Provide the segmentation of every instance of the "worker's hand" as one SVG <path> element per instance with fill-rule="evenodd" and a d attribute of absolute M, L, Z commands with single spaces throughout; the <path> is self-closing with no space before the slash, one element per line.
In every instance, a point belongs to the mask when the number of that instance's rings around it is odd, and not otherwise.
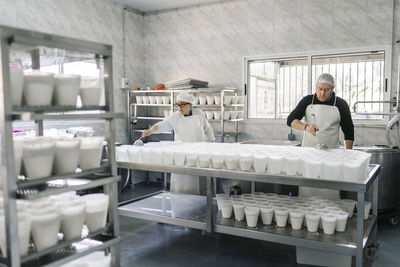
<path fill-rule="evenodd" d="M 144 130 L 142 134 L 142 137 L 146 137 L 152 134 L 150 130 Z"/>
<path fill-rule="evenodd" d="M 318 127 L 314 124 L 310 125 L 312 124 L 307 124 L 306 128 L 305 129 L 306 131 L 310 133 L 314 136 L 316 136 L 316 132 L 319 130 Z"/>

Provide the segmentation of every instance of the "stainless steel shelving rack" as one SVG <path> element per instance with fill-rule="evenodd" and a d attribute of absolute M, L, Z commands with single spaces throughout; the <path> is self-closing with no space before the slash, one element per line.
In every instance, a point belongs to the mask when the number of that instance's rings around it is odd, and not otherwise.
<path fill-rule="evenodd" d="M 1 63 L 0 72 L 0 127 L 1 149 L 1 177 L 3 181 L 6 232 L 7 258 L 0 257 L 0 263 L 13 267 L 20 266 L 57 266 L 95 251 L 103 250 L 112 252 L 112 260 L 113 266 L 119 266 L 119 223 L 117 211 L 117 182 L 121 179 L 117 174 L 117 165 L 115 159 L 115 118 L 124 118 L 122 113 L 115 113 L 113 104 L 112 61 L 112 47 L 108 45 L 19 29 L 0 26 L 0 59 Z M 35 121 L 37 135 L 43 135 L 43 120 L 63 120 L 65 119 L 71 120 L 98 119 L 105 120 L 108 157 L 99 168 L 76 173 L 52 176 L 34 180 L 19 180 L 15 175 L 14 160 L 12 122 L 20 120 Z M 80 108 L 69 106 L 12 107 L 11 98 L 9 68 L 11 53 L 18 52 L 18 57 L 22 55 L 31 60 L 33 69 L 40 69 L 41 63 L 40 51 L 43 47 L 50 51 L 60 50 L 66 53 L 73 52 L 73 56 L 82 55 L 74 60 L 84 60 L 90 55 L 92 59 L 104 63 L 105 106 L 84 106 Z M 18 237 L 16 199 L 33 199 L 63 192 L 92 188 L 102 186 L 104 191 L 110 198 L 108 220 L 105 228 L 93 233 L 88 233 L 82 238 L 69 241 L 60 241 L 57 245 L 40 252 L 30 251 L 27 256 L 20 257 Z M 95 113 L 89 113 L 85 111 L 99 111 Z"/>
<path fill-rule="evenodd" d="M 234 88 L 220 88 L 216 89 L 210 88 L 198 88 L 200 89 L 186 90 L 150 90 L 128 91 L 128 126 L 130 137 L 130 141 L 132 144 L 132 131 L 144 131 L 142 130 L 135 130 L 132 125 L 136 124 L 138 120 L 144 120 L 159 121 L 164 119 L 164 117 L 160 117 L 140 116 L 138 110 L 139 107 L 156 107 L 169 108 L 173 113 L 176 96 L 182 92 L 188 92 L 195 95 L 215 95 L 220 94 L 221 98 L 221 105 L 193 105 L 193 107 L 197 107 L 206 110 L 215 110 L 221 111 L 221 120 L 208 120 L 211 122 L 220 122 L 221 135 L 220 140 L 223 143 L 226 136 L 235 136 L 235 142 L 238 142 L 239 128 L 239 122 L 244 120 L 243 118 L 239 119 L 225 120 L 223 115 L 225 110 L 229 111 L 232 110 L 244 109 L 244 104 L 238 104 L 224 105 L 223 101 L 224 95 L 237 95 L 237 90 Z M 153 96 L 161 95 L 170 97 L 170 104 L 137 104 L 132 97 L 135 95 L 155 95 Z M 225 130 L 225 123 L 229 122 L 233 122 L 236 131 L 228 133 Z"/>
<path fill-rule="evenodd" d="M 341 254 L 355 257 L 357 267 L 363 266 L 364 250 L 371 244 L 376 244 L 377 226 L 378 189 L 380 165 L 370 164 L 368 175 L 363 182 L 359 183 L 310 179 L 299 176 L 273 175 L 250 172 L 234 171 L 188 167 L 155 165 L 124 162 L 118 162 L 118 167 L 130 169 L 195 175 L 207 180 L 207 197 L 165 192 L 158 193 L 142 199 L 136 200 L 119 207 L 119 214 L 125 216 L 200 229 L 208 231 L 233 235 L 313 249 Z M 368 220 L 364 220 L 364 208 L 358 209 L 356 218 L 349 218 L 345 233 L 336 233 L 331 236 L 320 234 L 308 233 L 306 229 L 298 230 L 259 225 L 255 228 L 247 227 L 246 223 L 234 221 L 236 219 L 223 219 L 221 215 L 217 210 L 213 195 L 215 177 L 248 181 L 313 187 L 318 188 L 326 188 L 357 192 L 357 207 L 364 207 L 365 201 L 365 194 L 372 185 L 373 189 L 373 211 Z"/>

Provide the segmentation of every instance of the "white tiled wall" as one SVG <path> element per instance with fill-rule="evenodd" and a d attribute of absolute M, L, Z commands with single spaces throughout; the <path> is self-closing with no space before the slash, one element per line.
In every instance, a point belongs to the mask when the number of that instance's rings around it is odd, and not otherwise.
<path fill-rule="evenodd" d="M 119 86 L 118 78 L 123 75 L 122 66 L 123 57 L 122 48 L 122 16 L 123 8 L 115 3 L 111 0 L 70 0 L 66 1 L 58 0 L 0 0 L 0 24 L 4 25 L 60 35 L 109 44 L 113 45 L 113 73 L 115 106 L 117 112 L 125 112 L 126 106 L 125 95 L 120 91 Z M 131 12 L 127 12 L 127 63 L 127 71 L 128 77 L 133 86 L 139 87 L 144 85 L 144 67 L 143 16 Z M 117 140 L 123 142 L 127 140 L 126 120 L 119 120 L 117 123 Z"/>
<path fill-rule="evenodd" d="M 127 11 L 126 28 L 126 48 L 127 52 L 126 71 L 132 87 L 150 86 L 170 80 L 191 77 L 208 80 L 211 86 L 232 86 L 243 90 L 243 57 L 275 53 L 391 44 L 392 38 L 391 32 L 392 22 L 392 0 L 236 0 L 144 16 Z M 0 0 L 0 24 L 74 37 L 113 45 L 114 94 L 116 110 L 125 112 L 125 95 L 119 89 L 118 78 L 123 75 L 122 61 L 122 16 L 123 8 L 111 0 Z M 244 124 L 242 138 L 251 139 L 267 138 L 285 140 L 290 130 L 283 121 L 270 124 Z M 384 128 L 371 130 L 367 127 L 356 127 L 356 143 L 365 145 L 375 143 L 376 138 L 370 139 L 372 133 L 379 138 L 384 139 Z M 397 84 L 397 66 L 400 53 L 400 45 L 393 45 L 392 91 Z M 400 0 L 393 0 L 395 4 L 394 29 L 394 40 L 400 39 Z M 117 141 L 127 141 L 127 133 L 125 120 L 120 120 L 117 124 Z M 300 139 L 301 133 L 295 132 Z"/>
<path fill-rule="evenodd" d="M 208 80 L 211 86 L 232 86 L 243 90 L 243 57 L 248 56 L 287 52 L 372 46 L 391 44 L 392 38 L 391 26 L 393 17 L 392 0 L 242 0 L 238 0 L 148 15 L 144 17 L 146 55 L 145 56 L 145 83 L 150 86 L 154 84 L 180 78 L 191 77 Z M 290 130 L 284 121 L 277 121 L 276 123 L 264 124 L 247 123 L 242 126 L 244 131 L 240 139 L 278 139 L 285 140 Z M 383 128 L 356 127 L 356 143 L 365 145 L 385 142 Z M 395 0 L 396 7 L 395 20 L 395 38 L 400 39 L 398 23 L 400 19 L 399 0 Z M 400 48 L 394 48 L 393 61 L 396 65 Z M 398 79 L 393 77 L 393 91 Z M 397 75 L 397 64 L 393 69 L 393 75 Z M 373 134 L 382 140 L 368 138 Z M 300 139 L 302 134 L 296 131 L 296 136 Z"/>

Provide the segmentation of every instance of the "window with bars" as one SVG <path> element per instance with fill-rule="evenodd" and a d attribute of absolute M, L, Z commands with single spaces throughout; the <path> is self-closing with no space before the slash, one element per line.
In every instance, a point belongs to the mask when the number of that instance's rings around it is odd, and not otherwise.
<path fill-rule="evenodd" d="M 351 108 L 356 101 L 361 101 L 384 100 L 384 87 L 385 75 L 384 71 L 385 63 L 385 55 L 384 51 L 376 51 L 374 52 L 359 53 L 336 55 L 305 55 L 304 57 L 288 58 L 265 60 L 249 60 L 247 66 L 248 110 L 248 118 L 265 118 L 269 119 L 286 118 L 295 107 L 302 97 L 315 92 L 315 80 L 322 73 L 330 73 L 335 77 L 336 85 L 335 91 L 336 95 L 346 100 Z M 358 104 L 358 111 L 365 112 L 383 112 L 383 104 L 379 103 Z M 382 115 L 372 115 L 367 117 L 369 119 L 382 119 Z M 353 119 L 366 119 L 367 116 L 356 116 L 353 114 Z M 311 73 L 308 72 L 311 66 Z"/>

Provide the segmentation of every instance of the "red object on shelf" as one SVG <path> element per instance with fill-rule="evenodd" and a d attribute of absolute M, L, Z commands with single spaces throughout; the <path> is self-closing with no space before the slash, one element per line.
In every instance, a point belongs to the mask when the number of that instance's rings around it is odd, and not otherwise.
<path fill-rule="evenodd" d="M 165 86 L 163 84 L 162 86 L 156 87 L 151 90 L 166 90 Z"/>

